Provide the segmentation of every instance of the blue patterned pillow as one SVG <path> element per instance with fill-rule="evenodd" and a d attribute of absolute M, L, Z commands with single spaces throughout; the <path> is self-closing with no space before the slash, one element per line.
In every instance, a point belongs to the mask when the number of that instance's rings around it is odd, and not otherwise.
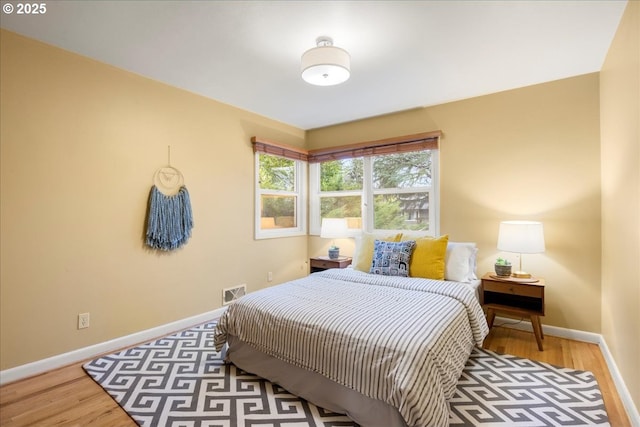
<path fill-rule="evenodd" d="M 374 250 L 371 267 L 369 272 L 374 274 L 409 277 L 409 264 L 413 249 L 416 245 L 415 240 L 396 242 L 392 242 L 375 240 L 374 245 Z"/>

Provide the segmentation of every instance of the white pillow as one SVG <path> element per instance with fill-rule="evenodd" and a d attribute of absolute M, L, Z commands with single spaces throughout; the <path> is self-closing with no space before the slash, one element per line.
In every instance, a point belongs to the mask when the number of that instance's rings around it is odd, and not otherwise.
<path fill-rule="evenodd" d="M 452 242 L 448 242 L 445 257 L 445 280 L 463 282 L 470 282 L 477 279 L 476 272 L 476 262 L 477 248 L 475 243 Z"/>

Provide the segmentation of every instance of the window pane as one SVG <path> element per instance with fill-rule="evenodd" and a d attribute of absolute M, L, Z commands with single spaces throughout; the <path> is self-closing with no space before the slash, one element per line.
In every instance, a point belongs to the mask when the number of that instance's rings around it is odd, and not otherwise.
<path fill-rule="evenodd" d="M 274 190 L 291 191 L 295 191 L 295 161 L 293 160 L 280 157 L 261 154 L 260 157 L 259 178 L 260 188 Z"/>
<path fill-rule="evenodd" d="M 330 161 L 321 163 L 320 178 L 320 191 L 331 191 L 354 190 L 358 190 L 362 189 L 363 179 L 363 158 L 356 158 L 354 159 L 349 159 Z"/>
<path fill-rule="evenodd" d="M 432 182 L 431 177 L 432 165 L 431 150 L 375 156 L 373 160 L 373 182 L 374 188 L 410 188 L 430 186 Z"/>
<path fill-rule="evenodd" d="M 361 196 L 345 196 L 343 197 L 322 197 L 320 201 L 321 205 L 320 210 L 321 218 L 346 218 L 349 229 L 362 229 L 362 224 L 361 201 Z"/>
<path fill-rule="evenodd" d="M 261 229 L 286 228 L 292 228 L 297 227 L 296 218 L 296 196 L 261 195 Z"/>
<path fill-rule="evenodd" d="M 386 194 L 374 196 L 374 229 L 401 230 L 428 230 L 429 226 L 429 193 L 423 192 L 418 193 Z"/>

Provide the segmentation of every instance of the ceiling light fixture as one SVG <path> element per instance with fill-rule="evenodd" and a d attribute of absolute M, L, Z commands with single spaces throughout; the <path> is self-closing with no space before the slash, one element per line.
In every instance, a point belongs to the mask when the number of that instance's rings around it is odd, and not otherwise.
<path fill-rule="evenodd" d="M 350 56 L 348 52 L 343 49 L 333 46 L 333 39 L 323 36 L 316 39 L 317 47 L 307 50 L 302 56 L 301 61 L 302 79 L 311 84 L 321 86 L 327 86 L 336 85 L 344 82 L 350 78 Z"/>

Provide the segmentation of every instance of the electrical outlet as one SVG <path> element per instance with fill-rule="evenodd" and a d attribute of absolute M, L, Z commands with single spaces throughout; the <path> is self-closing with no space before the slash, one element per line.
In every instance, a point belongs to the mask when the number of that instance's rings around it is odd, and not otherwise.
<path fill-rule="evenodd" d="M 268 272 L 267 278 L 268 282 L 271 282 L 273 279 L 273 274 L 272 272 Z"/>
<path fill-rule="evenodd" d="M 78 329 L 82 329 L 87 328 L 90 326 L 90 313 L 86 312 L 88 313 L 80 313 L 78 316 Z"/>

